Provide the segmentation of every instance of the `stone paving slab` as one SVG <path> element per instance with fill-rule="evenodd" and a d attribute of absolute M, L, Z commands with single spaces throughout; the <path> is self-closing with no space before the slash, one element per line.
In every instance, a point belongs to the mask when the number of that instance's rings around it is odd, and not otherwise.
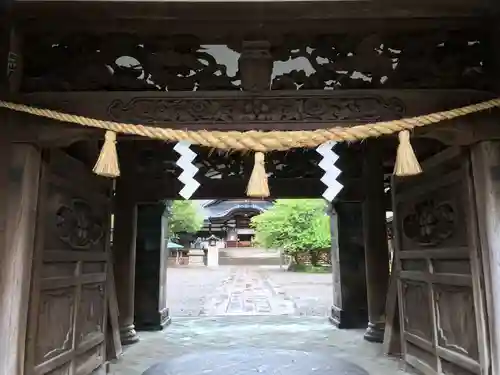
<path fill-rule="evenodd" d="M 331 274 L 314 274 L 286 272 L 275 266 L 222 266 L 217 268 L 195 267 L 169 268 L 167 272 L 167 301 L 172 317 L 185 316 L 211 316 L 224 315 L 228 313 L 221 305 L 227 302 L 230 296 L 228 294 L 235 277 L 246 274 L 251 280 L 256 277 L 262 280 L 255 283 L 258 294 L 257 299 L 262 299 L 262 294 L 282 295 L 282 298 L 270 298 L 270 304 L 273 311 L 272 302 L 276 302 L 275 312 L 267 312 L 271 314 L 291 314 L 302 316 L 328 316 L 333 298 L 333 278 Z M 250 307 L 246 307 L 248 314 L 255 314 Z M 293 304 L 294 312 L 289 310 Z M 241 283 L 234 287 L 241 288 Z"/>
<path fill-rule="evenodd" d="M 189 354 L 165 361 L 151 367 L 142 375 L 202 375 L 206 374 L 215 375 L 246 375 L 258 373 L 264 375 L 328 375 L 332 374 L 343 375 L 369 375 L 365 370 L 351 362 L 334 357 L 336 356 L 293 350 L 269 349 L 265 350 L 252 348 L 239 348 L 223 351 L 211 351 Z"/>
<path fill-rule="evenodd" d="M 140 332 L 141 342 L 126 348 L 122 359 L 111 366 L 111 375 L 140 375 L 153 366 L 161 373 L 149 372 L 145 375 L 245 375 L 249 374 L 304 375 L 314 374 L 321 375 L 395 375 L 406 374 L 401 368 L 400 361 L 383 357 L 380 345 L 367 343 L 363 338 L 363 331 L 351 331 L 338 330 L 328 323 L 327 316 L 331 303 L 332 294 L 331 275 L 290 273 L 267 267 L 220 267 L 216 269 L 198 268 L 168 269 L 168 303 L 173 316 L 173 323 L 162 332 Z M 359 367 L 344 368 L 341 364 L 355 363 Z"/>
<path fill-rule="evenodd" d="M 168 270 L 167 297 L 170 312 L 172 317 L 187 316 L 212 316 L 244 314 L 249 315 L 287 315 L 310 316 L 328 316 L 332 301 L 332 276 L 327 274 L 309 274 L 285 272 L 275 267 L 247 267 L 220 267 L 215 269 L 201 268 L 173 268 Z M 228 306 L 230 300 L 233 305 Z"/>
<path fill-rule="evenodd" d="M 333 357 L 357 364 L 371 375 L 402 375 L 407 373 L 403 371 L 401 361 L 384 357 L 380 344 L 372 344 L 363 340 L 363 330 L 339 330 L 330 325 L 326 318 L 287 316 L 236 316 L 185 318 L 174 319 L 171 325 L 161 332 L 140 332 L 141 342 L 126 348 L 123 357 L 115 364 L 111 364 L 111 375 L 140 375 L 150 367 L 165 361 L 176 360 L 187 355 L 198 355 L 205 358 L 213 351 L 230 352 L 241 349 L 270 351 L 283 350 L 291 350 L 310 353 L 324 357 Z M 257 360 L 253 362 L 250 354 L 246 367 L 241 370 L 253 369 L 256 374 L 263 361 Z M 246 375 L 246 372 L 230 373 L 226 375 Z M 342 375 L 342 373 L 329 372 L 328 375 Z M 289 373 L 277 371 L 277 375 Z M 206 372 L 211 375 L 217 374 Z"/>
<path fill-rule="evenodd" d="M 274 285 L 268 282 L 267 278 L 263 272 L 258 272 L 258 270 L 246 267 L 231 268 L 230 274 L 212 294 L 206 298 L 206 302 L 203 308 L 204 315 L 214 316 L 235 315 L 290 315 L 295 314 L 295 306 L 292 300 L 278 291 Z"/>

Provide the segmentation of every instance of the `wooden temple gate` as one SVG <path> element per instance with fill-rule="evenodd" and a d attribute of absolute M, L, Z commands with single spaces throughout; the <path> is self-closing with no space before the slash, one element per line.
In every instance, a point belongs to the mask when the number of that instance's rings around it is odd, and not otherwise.
<path fill-rule="evenodd" d="M 43 154 L 42 162 L 37 226 L 32 271 L 32 284 L 30 297 L 25 370 L 27 374 L 88 374 L 101 366 L 105 358 L 105 337 L 107 318 L 107 270 L 109 258 L 109 245 L 110 199 L 111 183 L 92 174 L 86 165 L 60 152 L 49 151 Z"/>
<path fill-rule="evenodd" d="M 284 130 L 313 129 L 397 119 L 449 109 L 489 99 L 498 94 L 497 5 L 492 2 L 470 0 L 421 2 L 362 1 L 225 3 L 153 3 L 91 1 L 51 2 L 22 0 L 9 3 L 0 24 L 0 68 L 8 75 L 0 77 L 0 98 L 105 120 L 195 130 Z M 0 256 L 0 375 L 86 375 L 102 372 L 106 357 L 107 317 L 109 269 L 115 272 L 122 342 L 137 342 L 136 329 L 161 329 L 170 321 L 165 293 L 164 200 L 177 198 L 180 187 L 172 145 L 121 135 L 118 144 L 122 175 L 113 183 L 90 173 L 102 139 L 103 132 L 1 110 L 0 163 L 0 224 L 2 228 Z M 401 336 L 392 328 L 406 363 L 427 375 L 500 374 L 500 326 L 498 231 L 500 151 L 497 110 L 415 130 L 412 143 L 425 169 L 422 176 L 391 180 L 397 144 L 395 136 L 337 147 L 344 189 L 333 206 L 332 232 L 336 234 L 332 250 L 335 280 L 331 321 L 341 328 L 366 327 L 368 340 L 379 341 L 386 325 L 395 327 L 395 300 L 399 307 Z M 319 197 L 323 189 L 314 149 L 268 153 L 267 164 L 272 197 Z M 218 153 L 196 148 L 201 169 L 197 179 L 202 185 L 193 198 L 242 198 L 251 165 L 248 155 Z M 389 285 L 385 211 L 394 210 L 396 263 L 393 272 L 395 283 Z M 112 257 L 109 248 L 110 213 L 115 215 Z"/>
<path fill-rule="evenodd" d="M 396 181 L 394 188 L 394 201 L 397 267 L 399 272 L 399 292 L 402 334 L 402 352 L 406 361 L 425 374 L 441 373 L 480 374 L 489 366 L 489 350 L 487 346 L 487 320 L 483 272 L 478 234 L 471 165 L 469 152 L 451 147 L 428 161 L 425 174 L 407 181 Z M 417 310 L 416 305 L 422 306 Z"/>

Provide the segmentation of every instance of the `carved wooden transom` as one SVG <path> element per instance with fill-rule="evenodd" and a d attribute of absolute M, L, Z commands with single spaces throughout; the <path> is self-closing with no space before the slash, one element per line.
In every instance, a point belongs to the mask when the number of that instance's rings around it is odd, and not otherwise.
<path fill-rule="evenodd" d="M 28 53 L 26 57 L 24 89 L 28 91 L 51 90 L 59 91 L 86 90 L 143 90 L 176 91 L 230 90 L 239 89 L 241 83 L 238 73 L 238 54 L 226 45 L 201 45 L 197 38 L 186 36 L 167 38 L 147 38 L 141 39 L 134 36 L 121 34 L 101 36 L 70 36 L 59 38 L 35 38 L 27 47 Z M 229 64 L 220 61 L 229 60 Z"/>
<path fill-rule="evenodd" d="M 357 34 L 346 34 L 311 36 L 306 39 L 298 36 L 283 36 L 282 42 L 266 45 L 265 41 L 258 42 L 236 41 L 206 46 L 196 36 L 143 37 L 127 34 L 44 36 L 38 35 L 26 39 L 23 91 L 140 90 L 187 91 L 241 90 L 243 85 L 247 90 L 266 89 L 269 81 L 273 90 L 384 88 L 465 88 L 484 89 L 489 86 L 485 69 L 488 64 L 488 37 L 475 29 L 451 32 L 434 31 L 413 33 Z"/>
<path fill-rule="evenodd" d="M 334 35 L 302 40 L 296 37 L 289 38 L 286 43 L 274 50 L 275 66 L 272 89 L 341 89 L 380 88 L 474 88 L 481 89 L 487 87 L 488 81 L 485 72 L 485 65 L 488 55 L 488 39 L 480 33 L 471 30 L 447 33 L 432 32 L 413 34 L 398 33 L 397 35 L 386 34 L 360 35 Z"/>
<path fill-rule="evenodd" d="M 146 124 L 168 123 L 187 124 L 198 124 L 202 123 L 220 124 L 237 123 L 241 124 L 266 123 L 271 127 L 281 123 L 299 122 L 304 123 L 338 123 L 369 122 L 400 118 L 404 116 L 406 109 L 403 101 L 395 97 L 385 98 L 375 95 L 365 95 L 358 97 L 333 97 L 326 95 L 299 95 L 268 95 L 259 97 L 247 96 L 238 96 L 210 98 L 149 97 L 145 98 L 136 98 L 125 102 L 119 99 L 113 101 L 108 109 L 108 114 L 113 121 Z"/>

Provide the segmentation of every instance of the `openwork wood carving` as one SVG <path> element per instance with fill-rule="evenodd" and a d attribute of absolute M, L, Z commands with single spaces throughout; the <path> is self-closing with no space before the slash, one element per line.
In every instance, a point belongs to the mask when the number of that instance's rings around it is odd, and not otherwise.
<path fill-rule="evenodd" d="M 136 90 L 183 91 L 242 90 L 242 78 L 246 88 L 266 88 L 268 80 L 274 90 L 381 88 L 463 88 L 486 89 L 489 83 L 485 69 L 489 64 L 489 38 L 477 30 L 463 30 L 458 32 L 396 33 L 356 35 L 348 34 L 310 36 L 304 40 L 297 36 L 284 37 L 282 43 L 262 47 L 266 41 L 260 42 L 257 57 L 253 46 L 251 59 L 257 58 L 250 69 L 245 71 L 245 57 L 239 65 L 241 55 L 248 43 L 242 40 L 215 45 L 202 45 L 196 36 L 141 37 L 130 34 L 40 36 L 26 38 L 23 91 L 69 91 Z"/>
<path fill-rule="evenodd" d="M 296 36 L 291 37 L 284 44 L 273 51 L 274 58 L 281 63 L 282 72 L 274 71 L 272 89 L 348 89 L 371 88 L 472 88 L 483 89 L 489 84 L 484 69 L 488 56 L 488 38 L 480 32 L 472 30 L 464 30 L 459 32 L 447 32 L 410 33 L 359 35 L 337 35 L 321 36 L 314 39 L 301 40 Z M 296 61 L 295 67 L 291 68 L 291 61 Z"/>
<path fill-rule="evenodd" d="M 335 98 L 315 95 L 316 96 L 291 97 L 275 96 L 254 98 L 250 96 L 203 99 L 197 98 L 137 98 L 125 103 L 119 100 L 112 103 L 108 109 L 109 117 L 115 121 L 147 124 L 166 123 L 180 123 L 184 124 L 203 123 L 253 123 L 306 122 L 320 123 L 343 122 L 369 122 L 400 118 L 404 116 L 405 110 L 404 102 L 396 98 L 385 99 L 377 96 Z"/>
<path fill-rule="evenodd" d="M 249 154 L 231 153 L 219 150 L 209 150 L 198 147 L 192 147 L 198 156 L 193 162 L 199 169 L 197 176 L 202 179 L 249 178 L 253 166 L 253 156 Z M 277 152 L 269 153 L 266 165 L 266 170 L 271 178 L 321 178 L 322 171 L 318 166 L 319 156 L 314 150 L 304 149 L 295 149 L 288 152 Z M 135 158 L 137 162 L 137 172 L 151 174 L 173 179 L 177 178 L 180 172 L 175 163 L 177 156 L 173 151 L 171 145 L 154 142 L 147 146 L 141 143 L 141 150 Z"/>
<path fill-rule="evenodd" d="M 102 223 L 94 214 L 90 205 L 82 199 L 74 199 L 69 206 L 61 206 L 57 211 L 57 228 L 59 232 L 59 238 L 73 249 L 78 250 L 85 250 L 96 244 L 102 239 L 104 232 Z"/>
<path fill-rule="evenodd" d="M 452 204 L 447 202 L 436 203 L 433 199 L 429 199 L 415 204 L 413 212 L 403 218 L 403 231 L 405 236 L 418 243 L 422 246 L 436 246 L 453 235 L 455 229 L 456 219 L 455 210 Z"/>
<path fill-rule="evenodd" d="M 28 38 L 29 44 L 26 48 L 28 52 L 25 73 L 24 89 L 28 91 L 49 90 L 59 91 L 100 90 L 148 90 L 171 91 L 230 90 L 240 89 L 240 82 L 237 72 L 237 60 L 232 72 L 228 72 L 228 66 L 218 62 L 213 52 L 222 49 L 232 57 L 237 53 L 224 45 L 216 46 L 210 50 L 201 45 L 196 37 L 186 36 L 177 36 L 169 38 L 158 38 L 150 37 L 141 39 L 133 35 L 122 34 L 101 36 L 75 35 L 63 37 Z"/>

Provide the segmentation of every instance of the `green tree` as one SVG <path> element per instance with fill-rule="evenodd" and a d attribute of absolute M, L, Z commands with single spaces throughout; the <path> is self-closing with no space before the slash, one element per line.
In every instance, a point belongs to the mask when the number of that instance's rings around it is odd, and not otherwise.
<path fill-rule="evenodd" d="M 323 200 L 313 199 L 292 199 L 290 200 L 277 200 L 273 207 L 260 215 L 256 216 L 252 218 L 252 227 L 256 230 L 256 235 L 255 239 L 258 244 L 267 248 L 281 248 L 294 257 L 295 262 L 298 263 L 298 255 L 301 253 L 309 253 L 312 265 L 317 266 L 320 253 L 326 249 L 330 248 L 331 238 L 329 218 L 325 212 L 326 208 L 326 204 Z"/>
<path fill-rule="evenodd" d="M 195 233 L 201 229 L 203 224 L 203 219 L 200 208 L 197 202 L 186 200 L 177 200 L 172 203 L 170 219 L 168 221 L 168 229 L 169 237 L 172 238 L 178 237 L 179 233 Z"/>

